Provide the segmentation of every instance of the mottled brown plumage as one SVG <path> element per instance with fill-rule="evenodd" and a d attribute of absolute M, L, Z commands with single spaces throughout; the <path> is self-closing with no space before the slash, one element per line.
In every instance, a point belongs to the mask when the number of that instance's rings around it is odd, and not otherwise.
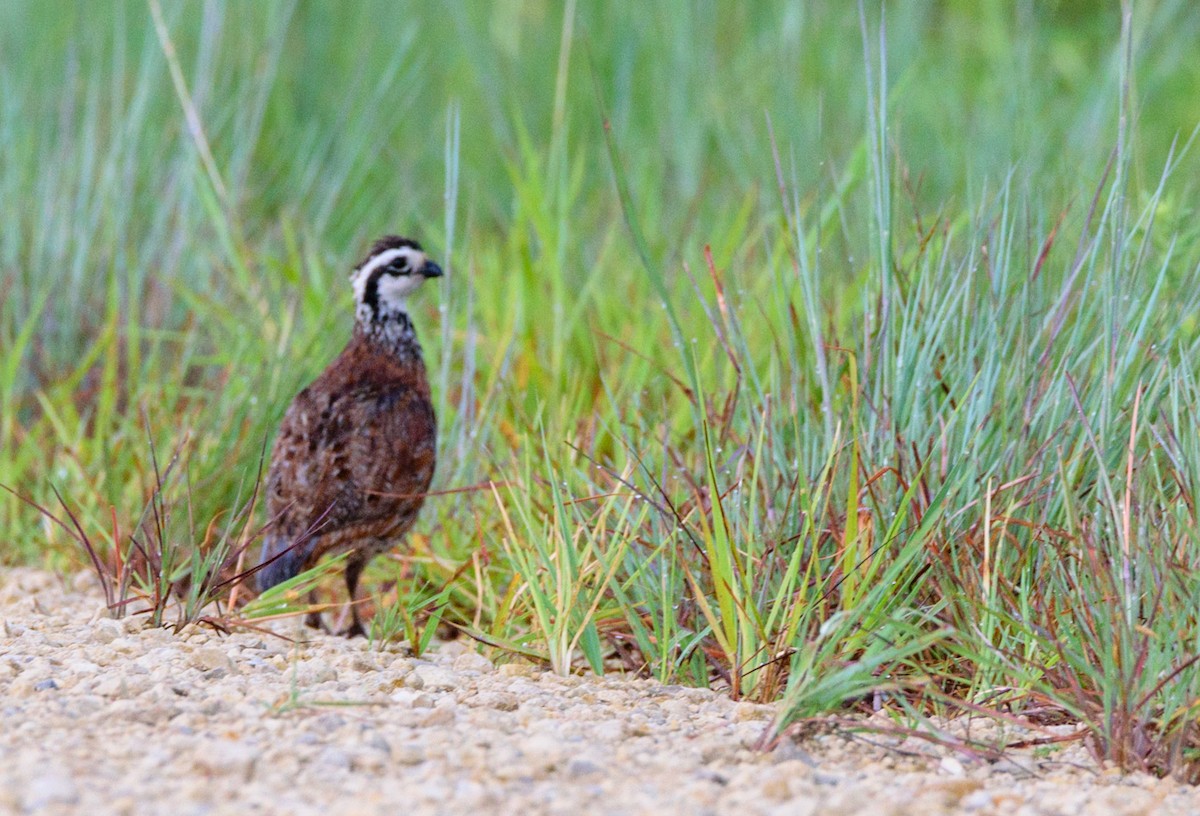
<path fill-rule="evenodd" d="M 426 278 L 443 274 L 414 241 L 389 236 L 378 241 L 351 276 L 356 298 L 356 323 L 350 343 L 330 366 L 294 399 L 283 420 L 273 449 L 267 487 L 268 512 L 273 520 L 266 535 L 258 580 L 261 590 L 282 582 L 315 564 L 324 555 L 350 551 L 344 574 L 354 613 L 349 635 L 364 633 L 354 602 L 359 576 L 370 559 L 392 547 L 412 526 L 435 471 L 436 425 L 421 349 L 405 309 L 405 298 Z"/>

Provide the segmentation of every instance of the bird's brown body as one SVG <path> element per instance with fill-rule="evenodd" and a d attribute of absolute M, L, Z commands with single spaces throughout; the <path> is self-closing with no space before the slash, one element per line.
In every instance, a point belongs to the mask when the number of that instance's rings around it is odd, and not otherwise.
<path fill-rule="evenodd" d="M 354 339 L 322 375 L 298 394 L 284 417 L 273 451 L 268 486 L 268 514 L 275 520 L 273 528 L 294 541 L 311 528 L 315 533 L 310 562 L 349 549 L 361 550 L 365 560 L 385 550 L 412 526 L 434 473 L 436 428 L 425 368 L 419 356 L 404 362 L 356 332 Z"/>
<path fill-rule="evenodd" d="M 379 272 L 369 267 L 374 258 L 396 246 L 417 246 L 400 238 L 381 239 L 358 269 L 376 278 L 357 282 L 358 320 L 349 344 L 327 369 L 295 398 L 284 417 L 273 448 L 267 486 L 268 513 L 272 519 L 265 540 L 259 584 L 264 590 L 314 565 L 323 556 L 349 551 L 345 580 L 353 603 L 359 576 L 370 559 L 392 547 L 412 527 L 434 474 L 436 459 L 436 423 L 421 349 L 403 306 L 380 301 Z M 436 264 L 428 263 L 410 274 L 431 277 L 442 274 Z M 357 610 L 349 634 L 362 634 Z"/>

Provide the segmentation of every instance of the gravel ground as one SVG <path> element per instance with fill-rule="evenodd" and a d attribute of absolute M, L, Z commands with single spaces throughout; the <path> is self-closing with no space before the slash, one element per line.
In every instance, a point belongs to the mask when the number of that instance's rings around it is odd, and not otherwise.
<path fill-rule="evenodd" d="M 0 813 L 173 814 L 256 813 L 689 814 L 1116 814 L 1200 814 L 1200 791 L 1171 782 L 1098 770 L 1075 743 L 1047 757 L 1017 753 L 998 763 L 975 762 L 921 741 L 858 737 L 831 728 L 765 753 L 752 750 L 773 712 L 771 707 L 734 702 L 712 692 L 627 679 L 555 676 L 526 666 L 493 664 L 460 641 L 443 644 L 424 660 L 317 633 L 301 645 L 253 632 L 224 637 L 200 628 L 174 635 L 137 619 L 109 620 L 95 595 L 40 571 L 8 570 L 0 575 Z M 286 632 L 305 634 L 288 621 Z"/>

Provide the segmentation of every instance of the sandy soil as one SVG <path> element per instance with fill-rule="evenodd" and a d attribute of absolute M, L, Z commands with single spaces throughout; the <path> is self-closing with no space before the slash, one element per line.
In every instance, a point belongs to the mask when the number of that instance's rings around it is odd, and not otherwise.
<path fill-rule="evenodd" d="M 144 619 L 111 620 L 86 584 L 31 570 L 0 571 L 0 813 L 91 814 L 433 814 L 860 814 L 1200 814 L 1200 791 L 1174 782 L 1098 769 L 1077 745 L 1049 752 L 1015 752 L 1000 762 L 979 761 L 917 741 L 820 728 L 765 753 L 753 749 L 773 713 L 772 707 L 733 702 L 712 692 L 621 678 L 559 677 L 522 665 L 495 665 L 462 642 L 446 643 L 422 660 L 283 624 L 279 631 L 308 638 L 303 644 L 255 632 L 222 636 L 200 628 L 177 634 L 145 627 Z"/>

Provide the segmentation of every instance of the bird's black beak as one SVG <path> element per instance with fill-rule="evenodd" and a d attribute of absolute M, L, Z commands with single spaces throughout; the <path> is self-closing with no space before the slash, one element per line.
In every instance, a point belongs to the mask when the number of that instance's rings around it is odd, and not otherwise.
<path fill-rule="evenodd" d="M 441 267 L 436 263 L 431 260 L 427 260 L 423 267 L 420 270 L 420 274 L 425 278 L 434 278 L 443 276 L 444 273 Z"/>

